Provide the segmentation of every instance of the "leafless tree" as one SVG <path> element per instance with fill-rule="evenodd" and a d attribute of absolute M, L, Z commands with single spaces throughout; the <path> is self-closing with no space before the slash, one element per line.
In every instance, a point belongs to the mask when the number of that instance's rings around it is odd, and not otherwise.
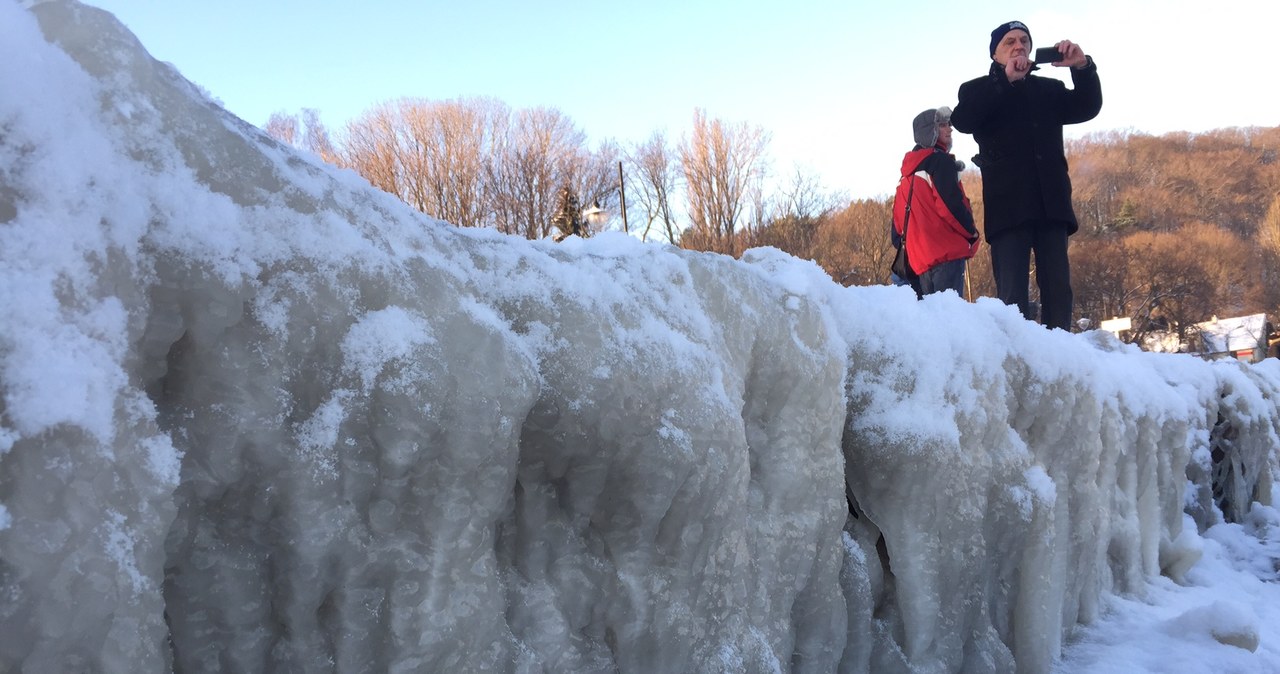
<path fill-rule="evenodd" d="M 394 110 L 395 142 L 394 150 L 396 155 L 399 175 L 400 197 L 410 205 L 419 211 L 443 218 L 434 199 L 435 194 L 431 187 L 436 181 L 430 170 L 433 158 L 441 151 L 437 148 L 435 134 L 435 119 L 430 102 L 419 99 L 401 99 L 396 101 Z"/>
<path fill-rule="evenodd" d="M 495 226 L 501 231 L 535 239 L 547 236 L 558 202 L 557 196 L 561 187 L 568 186 L 585 207 L 597 203 L 604 209 L 610 209 L 618 198 L 618 183 L 614 172 L 619 151 L 614 143 L 606 142 L 595 152 L 590 151 L 585 142 L 585 134 L 562 112 L 554 108 L 540 107 L 516 112 L 509 128 L 500 138 L 486 165 L 486 177 Z"/>
<path fill-rule="evenodd" d="M 513 111 L 494 99 L 476 98 L 445 101 L 406 99 L 375 106 L 347 125 L 342 161 L 363 175 L 374 185 L 398 196 L 416 209 L 462 226 L 489 226 L 533 239 L 548 235 L 561 187 L 568 186 L 583 205 L 597 204 L 606 211 L 617 201 L 619 184 L 615 173 L 619 152 L 613 142 L 605 142 L 594 153 L 585 146 L 585 136 L 567 116 L 552 107 Z M 279 123 L 284 133 L 288 125 Z"/>
<path fill-rule="evenodd" d="M 1128 291 L 1127 313 L 1133 320 L 1134 330 L 1129 339 L 1140 340 L 1144 330 L 1158 325 L 1174 332 L 1184 342 L 1194 324 L 1207 319 L 1214 311 L 1218 291 L 1205 266 L 1204 252 L 1196 246 L 1188 246 L 1188 237 L 1198 235 L 1184 229 L 1176 232 L 1140 232 L 1124 239 L 1130 262 L 1126 271 Z"/>
<path fill-rule="evenodd" d="M 753 188 L 757 190 L 767 171 L 765 156 L 769 136 L 760 128 L 745 124 L 729 125 L 719 119 L 709 120 L 704 110 L 698 109 L 694 112 L 693 128 L 690 136 L 680 147 L 680 160 L 688 197 L 691 226 L 696 236 L 709 242 L 715 251 L 736 254 L 736 237 L 739 226 L 754 219 L 757 214 L 743 214 L 751 204 Z"/>
<path fill-rule="evenodd" d="M 382 103 L 371 108 L 347 125 L 343 144 L 342 159 L 344 165 L 354 169 L 374 186 L 404 199 L 399 148 L 397 106 L 391 103 Z"/>
<path fill-rule="evenodd" d="M 341 160 L 328 131 L 316 109 L 304 108 L 299 116 L 279 111 L 272 113 L 263 129 L 268 135 L 281 142 L 296 148 L 308 151 L 318 156 L 325 162 L 341 165 Z"/>
<path fill-rule="evenodd" d="M 816 238 L 819 230 L 848 200 L 844 194 L 825 191 L 817 175 L 803 171 L 797 167 L 792 174 L 788 182 L 782 185 L 766 207 L 761 205 L 761 210 L 769 214 L 763 227 L 753 230 L 750 239 L 750 244 L 756 246 L 773 246 L 800 258 L 817 259 Z"/>
<path fill-rule="evenodd" d="M 584 146 L 579 148 L 570 156 L 569 174 L 574 188 L 581 197 L 581 202 L 585 209 L 596 205 L 608 213 L 617 213 L 620 201 L 620 185 L 617 171 L 621 149 L 613 141 L 605 141 L 594 152 Z M 592 234 L 606 227 L 607 223 L 595 224 L 588 222 L 587 225 Z M 619 217 L 618 227 L 621 228 Z"/>
<path fill-rule="evenodd" d="M 557 194 L 563 185 L 575 186 L 572 173 L 579 149 L 585 145 L 585 135 L 561 111 L 551 108 L 542 107 L 517 111 L 511 126 L 490 156 L 486 169 L 496 226 L 501 231 L 534 239 L 548 236 L 557 206 Z"/>
<path fill-rule="evenodd" d="M 297 117 L 281 111 L 272 113 L 263 128 L 267 134 L 276 140 L 287 145 L 294 146 L 299 133 L 299 121 Z"/>
<path fill-rule="evenodd" d="M 1258 238 L 1262 247 L 1280 255 L 1280 194 L 1276 194 L 1272 198 L 1265 215 L 1258 228 Z"/>
<path fill-rule="evenodd" d="M 1265 311 L 1280 322 L 1280 193 L 1273 197 L 1259 228 L 1258 236 L 1260 243 L 1260 280 L 1264 293 L 1260 303 Z"/>
<path fill-rule="evenodd" d="M 802 220 L 813 220 L 837 210 L 849 200 L 844 193 L 826 191 L 819 176 L 795 167 L 788 182 L 781 186 L 775 205 L 774 218 L 791 217 Z"/>
<path fill-rule="evenodd" d="M 1079 317 L 1089 319 L 1091 327 L 1099 327 L 1104 320 L 1129 316 L 1130 307 L 1135 308 L 1143 302 L 1138 298 L 1147 290 L 1131 284 L 1127 273 L 1132 263 L 1130 256 L 1135 252 L 1120 240 L 1113 238 L 1080 239 L 1071 243 L 1072 273 L 1075 299 L 1075 312 Z M 1147 326 L 1139 324 L 1144 332 Z"/>
<path fill-rule="evenodd" d="M 302 133 L 301 144 L 303 148 L 320 157 L 323 161 L 340 165 L 340 156 L 334 144 L 328 129 L 321 119 L 318 110 L 311 108 L 304 108 L 301 115 L 302 119 Z"/>
<path fill-rule="evenodd" d="M 814 260 L 843 285 L 870 285 L 887 283 L 894 250 L 890 239 L 891 199 L 877 200 L 855 200 L 845 208 L 833 213 L 822 221 L 817 229 L 814 250 Z"/>
<path fill-rule="evenodd" d="M 490 206 L 486 202 L 485 159 L 497 144 L 497 136 L 506 128 L 505 120 L 510 114 L 505 105 L 493 99 L 473 98 L 444 101 L 405 99 L 399 102 L 397 109 L 397 147 L 402 173 L 402 198 L 419 210 L 457 225 L 471 227 L 483 225 Z"/>
<path fill-rule="evenodd" d="M 768 217 L 773 208 L 773 201 L 765 194 L 763 179 L 750 182 L 747 187 L 746 194 L 746 202 L 748 206 L 745 210 L 746 221 L 745 226 L 740 228 L 737 238 L 745 243 L 739 246 L 735 246 L 734 251 L 744 250 L 751 245 L 750 241 L 752 236 L 764 230 L 769 221 Z"/>
<path fill-rule="evenodd" d="M 633 169 L 627 182 L 632 205 L 643 214 L 644 222 L 638 227 L 641 240 L 648 240 L 656 225 L 659 235 L 669 243 L 675 243 L 679 238 L 680 226 L 676 218 L 672 204 L 673 196 L 679 188 L 680 175 L 677 164 L 677 159 L 662 132 L 655 132 L 648 140 L 635 146 L 627 157 Z"/>

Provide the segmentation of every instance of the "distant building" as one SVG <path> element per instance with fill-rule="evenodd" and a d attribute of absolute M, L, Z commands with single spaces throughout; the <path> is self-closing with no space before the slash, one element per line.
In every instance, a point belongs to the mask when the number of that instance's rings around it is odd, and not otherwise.
<path fill-rule="evenodd" d="M 1199 356 L 1208 359 L 1233 358 L 1254 364 L 1268 356 L 1268 337 L 1271 330 L 1264 313 L 1233 318 L 1220 319 L 1215 316 L 1211 320 L 1196 324 L 1195 328 L 1199 338 Z"/>

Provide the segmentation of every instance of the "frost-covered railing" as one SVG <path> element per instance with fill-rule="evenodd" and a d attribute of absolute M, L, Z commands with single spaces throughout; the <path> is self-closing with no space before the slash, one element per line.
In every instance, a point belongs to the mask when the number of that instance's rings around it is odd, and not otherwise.
<path fill-rule="evenodd" d="M 1044 671 L 1072 624 L 1092 619 L 1107 593 L 1138 593 L 1155 573 L 1178 578 L 1197 556 L 1195 527 L 1238 516 L 1269 489 L 1277 443 L 1279 368 L 1272 360 L 1254 367 L 1139 352 L 1100 335 L 1047 332 L 991 300 L 969 305 L 950 295 L 917 302 L 907 290 L 837 287 L 817 267 L 770 250 L 748 251 L 741 262 L 607 235 L 555 245 L 457 229 L 422 217 L 356 178 L 294 154 L 233 117 L 143 50 L 110 16 L 71 2 L 0 4 L 0 322 L 0 671 L 508 671 L 741 672 Z"/>

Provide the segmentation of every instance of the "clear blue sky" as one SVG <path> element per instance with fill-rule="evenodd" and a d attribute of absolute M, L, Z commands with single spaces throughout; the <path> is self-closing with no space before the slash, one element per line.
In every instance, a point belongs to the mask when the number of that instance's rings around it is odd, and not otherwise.
<path fill-rule="evenodd" d="M 892 190 L 902 153 L 911 148 L 910 120 L 920 109 L 953 104 L 959 83 L 987 71 L 989 33 L 996 24 L 1016 18 L 1028 23 L 1038 47 L 1066 37 L 1080 43 L 1099 63 L 1106 103 L 1098 120 L 1069 129 L 1072 137 L 1116 128 L 1155 133 L 1280 124 L 1280 94 L 1271 82 L 1277 41 L 1268 32 L 1280 22 L 1280 3 L 1270 0 L 1213 3 L 1200 0 L 1084 0 L 1067 4 L 1032 4 L 1014 11 L 998 2 L 867 2 L 796 0 L 791 2 L 667 0 L 609 3 L 486 0 L 368 1 L 364 3 L 104 0 L 90 3 L 117 14 L 156 58 L 170 63 L 245 120 L 261 126 L 272 112 L 316 108 L 333 131 L 375 104 L 403 97 L 443 99 L 477 95 L 492 96 L 514 107 L 551 106 L 571 117 L 595 143 L 608 137 L 627 145 L 664 129 L 673 143 L 688 131 L 696 107 L 716 118 L 760 126 L 770 133 L 774 172 L 790 175 L 796 166 L 819 177 L 827 188 L 858 197 L 882 196 Z M 957 133 L 956 155 L 965 160 L 977 150 L 969 137 Z"/>

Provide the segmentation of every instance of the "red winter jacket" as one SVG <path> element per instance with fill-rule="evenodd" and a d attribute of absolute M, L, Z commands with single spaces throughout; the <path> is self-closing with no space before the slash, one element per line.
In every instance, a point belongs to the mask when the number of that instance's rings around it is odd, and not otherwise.
<path fill-rule="evenodd" d="M 961 259 L 969 259 L 977 252 L 979 244 L 969 201 L 960 182 L 954 156 L 937 147 L 915 149 L 905 155 L 901 170 L 902 179 L 899 184 L 893 207 L 894 230 L 901 236 L 908 196 L 912 203 L 906 245 L 911 268 L 919 275 L 941 263 Z"/>

